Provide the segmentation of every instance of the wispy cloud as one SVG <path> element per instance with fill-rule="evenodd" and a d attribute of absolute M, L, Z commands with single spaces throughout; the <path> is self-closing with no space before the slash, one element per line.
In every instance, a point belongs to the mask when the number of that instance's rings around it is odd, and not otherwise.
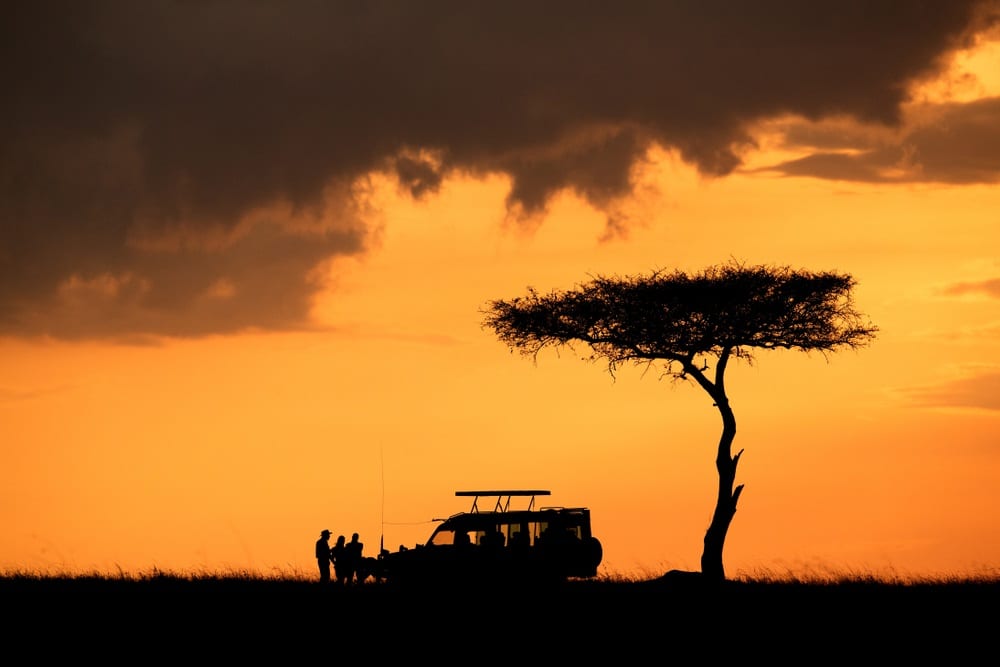
<path fill-rule="evenodd" d="M 839 122 L 828 126 L 801 121 L 790 121 L 783 126 L 786 148 L 811 151 L 805 156 L 753 170 L 774 172 L 789 176 L 809 176 L 817 178 L 870 183 L 901 183 L 928 182 L 962 184 L 997 183 L 1000 179 L 1000 98 L 992 98 L 961 104 L 955 103 L 926 107 L 899 132 L 873 132 L 863 126 L 851 127 L 850 123 Z"/>
<path fill-rule="evenodd" d="M 897 391 L 910 403 L 919 407 L 948 408 L 968 408 L 992 411 L 1000 411 L 1000 370 L 988 370 L 940 384 L 917 387 L 902 388 Z"/>
<path fill-rule="evenodd" d="M 1000 299 L 1000 278 L 994 278 L 980 281 L 959 282 L 947 286 L 942 290 L 943 294 L 951 296 L 978 295 L 982 295 L 994 299 Z"/>
<path fill-rule="evenodd" d="M 8 387 L 0 387 L 0 403 L 10 403 L 30 400 L 64 392 L 73 388 L 69 385 L 61 385 L 49 387 L 27 389 Z"/>

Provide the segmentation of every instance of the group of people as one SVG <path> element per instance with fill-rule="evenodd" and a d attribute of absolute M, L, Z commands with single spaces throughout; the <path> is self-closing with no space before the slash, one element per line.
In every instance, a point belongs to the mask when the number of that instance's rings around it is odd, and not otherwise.
<path fill-rule="evenodd" d="M 330 530 L 323 530 L 315 546 L 315 554 L 319 570 L 320 582 L 325 583 L 333 581 L 340 584 L 363 583 L 365 575 L 362 569 L 363 559 L 363 545 L 357 532 L 352 534 L 351 540 L 347 542 L 344 535 L 339 535 L 335 543 L 331 546 L 329 542 L 332 535 Z"/>

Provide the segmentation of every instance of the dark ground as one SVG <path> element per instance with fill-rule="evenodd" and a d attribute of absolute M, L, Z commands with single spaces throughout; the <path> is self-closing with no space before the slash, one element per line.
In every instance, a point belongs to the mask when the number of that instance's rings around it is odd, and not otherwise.
<path fill-rule="evenodd" d="M 983 660 L 997 651 L 1000 582 L 893 584 L 870 582 L 825 584 L 728 582 L 712 587 L 689 575 L 638 582 L 576 581 L 537 587 L 485 584 L 404 589 L 374 582 L 347 589 L 300 581 L 158 578 L 139 580 L 88 578 L 9 578 L 0 580 L 0 596 L 5 610 L 2 631 L 5 655 L 22 655 L 20 663 L 73 659 L 113 664 L 147 661 L 189 664 L 313 660 L 333 666 L 342 661 L 371 662 L 385 659 L 451 663 L 524 664 L 612 661 L 616 664 L 762 659 L 782 665 L 941 659 L 953 664 Z"/>

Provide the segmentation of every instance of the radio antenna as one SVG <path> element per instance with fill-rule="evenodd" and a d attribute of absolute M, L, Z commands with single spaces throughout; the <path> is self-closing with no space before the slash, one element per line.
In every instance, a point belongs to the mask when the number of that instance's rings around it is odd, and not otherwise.
<path fill-rule="evenodd" d="M 381 526 L 380 543 L 379 556 L 384 552 L 384 529 L 385 523 L 384 516 L 385 494 L 384 456 L 384 446 L 380 441 L 380 454 L 381 476 Z"/>

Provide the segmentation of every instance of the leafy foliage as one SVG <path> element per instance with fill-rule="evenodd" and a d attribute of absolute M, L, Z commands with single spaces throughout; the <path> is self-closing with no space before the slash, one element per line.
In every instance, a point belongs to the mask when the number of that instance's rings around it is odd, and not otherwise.
<path fill-rule="evenodd" d="M 787 267 L 747 266 L 735 262 L 708 268 L 699 274 L 654 270 L 651 274 L 626 277 L 596 277 L 574 289 L 541 294 L 529 287 L 527 296 L 489 302 L 483 324 L 493 329 L 502 342 L 528 356 L 535 356 L 546 347 L 572 346 L 575 341 L 588 344 L 592 351 L 591 360 L 605 359 L 612 373 L 622 363 L 648 363 L 654 359 L 682 365 L 675 374 L 682 375 L 692 366 L 704 366 L 704 357 L 736 356 L 752 363 L 752 348 L 770 349 L 781 348 L 826 352 L 844 347 L 855 348 L 869 344 L 877 330 L 855 310 L 851 293 L 856 281 L 851 276 L 830 272 L 810 272 Z"/>

